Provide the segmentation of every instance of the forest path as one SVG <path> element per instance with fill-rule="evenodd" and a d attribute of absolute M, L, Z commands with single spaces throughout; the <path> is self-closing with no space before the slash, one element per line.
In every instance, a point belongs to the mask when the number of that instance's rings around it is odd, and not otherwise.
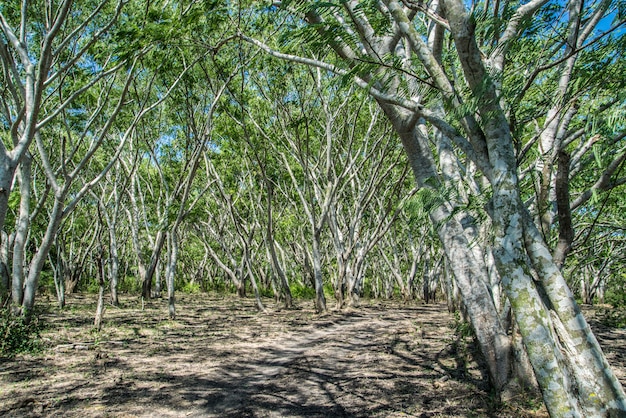
<path fill-rule="evenodd" d="M 99 335 L 91 331 L 94 308 L 92 295 L 77 295 L 70 298 L 68 307 L 61 312 L 51 308 L 44 319 L 50 325 L 44 334 L 51 348 L 42 355 L 0 361 L 0 416 L 59 417 L 423 417 L 543 416 L 518 411 L 494 412 L 481 367 L 474 361 L 471 340 L 455 337 L 455 321 L 443 304 L 429 305 L 366 301 L 359 308 L 319 315 L 312 312 L 312 301 L 299 301 L 299 308 L 292 310 L 269 309 L 267 314 L 256 313 L 253 301 L 202 295 L 180 297 L 176 321 L 166 319 L 166 302 L 162 300 L 149 301 L 143 308 L 137 299 L 123 299 L 123 309 L 109 307 L 105 315 L 104 329 Z"/>

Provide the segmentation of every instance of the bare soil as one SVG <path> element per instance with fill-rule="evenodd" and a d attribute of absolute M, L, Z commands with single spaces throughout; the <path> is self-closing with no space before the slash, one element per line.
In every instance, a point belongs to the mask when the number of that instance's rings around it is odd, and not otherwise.
<path fill-rule="evenodd" d="M 63 311 L 50 307 L 42 318 L 48 327 L 42 334 L 48 348 L 40 355 L 20 355 L 13 359 L 0 359 L 0 416 L 17 417 L 408 417 L 494 417 L 547 416 L 539 400 L 526 393 L 504 405 L 496 405 L 485 384 L 484 368 L 477 362 L 471 339 L 456 335 L 454 318 L 443 304 L 428 305 L 393 302 L 364 301 L 358 309 L 335 311 L 322 315 L 314 314 L 312 301 L 298 301 L 299 308 L 288 310 L 272 307 L 265 313 L 257 313 L 252 300 L 204 294 L 179 297 L 176 320 L 168 320 L 165 300 L 142 302 L 135 297 L 122 298 L 122 308 L 107 307 L 103 330 L 97 334 L 93 329 L 94 295 L 72 295 Z M 623 383 L 626 363 L 625 330 L 610 329 L 592 321 L 610 359 Z"/>

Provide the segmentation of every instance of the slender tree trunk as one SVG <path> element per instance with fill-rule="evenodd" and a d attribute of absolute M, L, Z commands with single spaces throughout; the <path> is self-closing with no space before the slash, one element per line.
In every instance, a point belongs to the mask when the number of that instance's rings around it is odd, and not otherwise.
<path fill-rule="evenodd" d="M 177 232 L 175 230 L 168 232 L 168 242 L 169 246 L 167 267 L 166 272 L 166 280 L 168 296 L 168 306 L 169 316 L 172 320 L 176 318 L 175 299 L 175 276 L 177 264 L 179 245 Z"/>
<path fill-rule="evenodd" d="M 22 306 L 22 313 L 27 321 L 29 322 L 34 304 L 38 284 L 42 269 L 49 250 L 52 245 L 62 219 L 64 200 L 65 196 L 62 194 L 60 195 L 55 195 L 54 203 L 47 229 L 39 247 L 32 259 L 29 266 L 28 276 L 25 285 Z"/>
<path fill-rule="evenodd" d="M 63 258 L 62 251 L 63 251 L 59 242 L 58 234 L 57 233 L 56 244 L 57 251 L 56 258 L 56 267 L 54 270 L 54 279 L 55 287 L 57 298 L 57 302 L 60 309 L 64 309 L 65 305 L 65 263 Z"/>
<path fill-rule="evenodd" d="M 0 229 L 0 307 L 2 307 L 9 295 L 10 273 L 8 268 L 9 250 L 9 238 L 8 234 L 4 231 Z"/>
<path fill-rule="evenodd" d="M 18 164 L 7 152 L 8 151 L 1 146 L 0 153 L 0 230 L 5 230 L 4 226 L 8 209 L 8 202 L 15 174 Z"/>
<path fill-rule="evenodd" d="M 12 282 L 12 298 L 14 307 L 22 306 L 23 298 L 25 259 L 25 249 L 30 223 L 31 177 L 31 156 L 27 154 L 24 157 L 18 171 L 18 179 L 20 187 L 20 208 L 16 228 L 13 249 Z"/>
<path fill-rule="evenodd" d="M 96 263 L 98 271 L 99 288 L 97 305 L 95 317 L 94 322 L 94 326 L 97 332 L 100 332 L 102 326 L 102 322 L 105 309 L 104 297 L 105 289 L 105 275 L 103 257 L 103 249 L 101 243 L 96 257 Z"/>
<path fill-rule="evenodd" d="M 326 305 L 326 301 L 324 293 L 322 268 L 320 246 L 320 237 L 318 231 L 314 231 L 312 246 L 312 264 L 314 277 L 315 293 L 315 307 L 317 312 L 320 313 L 326 312 L 327 308 Z"/>
<path fill-rule="evenodd" d="M 149 264 L 142 279 L 142 296 L 145 298 L 150 298 L 152 295 L 152 284 L 155 273 L 162 249 L 165 243 L 166 235 L 165 231 L 159 230 L 156 237 L 153 248 L 152 253 Z"/>
<path fill-rule="evenodd" d="M 276 245 L 273 232 L 274 228 L 272 210 L 273 192 L 273 188 L 270 182 L 267 181 L 267 231 L 267 236 L 266 243 L 270 257 L 272 269 L 279 282 L 280 294 L 284 299 L 285 307 L 290 308 L 293 306 L 292 297 L 288 282 L 285 273 L 277 256 L 276 249 Z"/>
<path fill-rule="evenodd" d="M 109 278 L 110 282 L 111 302 L 112 306 L 119 306 L 118 288 L 119 278 L 119 261 L 117 243 L 116 229 L 115 226 L 111 226 L 109 232 L 110 230 L 109 251 L 110 251 L 109 258 Z"/>

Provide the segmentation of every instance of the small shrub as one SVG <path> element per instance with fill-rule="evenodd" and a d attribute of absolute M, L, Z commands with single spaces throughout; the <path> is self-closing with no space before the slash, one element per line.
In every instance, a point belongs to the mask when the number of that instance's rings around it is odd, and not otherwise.
<path fill-rule="evenodd" d="M 43 344 L 40 336 L 40 332 L 42 328 L 38 315 L 34 312 L 28 325 L 22 316 L 17 316 L 13 314 L 9 308 L 2 308 L 0 311 L 0 356 L 11 357 L 21 353 L 35 353 L 40 352 L 43 348 Z"/>

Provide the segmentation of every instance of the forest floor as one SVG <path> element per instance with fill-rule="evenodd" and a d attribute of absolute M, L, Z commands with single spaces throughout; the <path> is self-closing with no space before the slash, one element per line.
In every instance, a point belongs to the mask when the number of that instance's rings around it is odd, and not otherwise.
<path fill-rule="evenodd" d="M 143 305 L 136 297 L 123 297 L 121 308 L 107 307 L 102 332 L 94 332 L 95 295 L 71 295 L 63 312 L 53 308 L 51 300 L 41 319 L 47 325 L 42 335 L 47 347 L 41 354 L 18 356 L 12 359 L 0 359 L 0 416 L 23 417 L 405 417 L 547 417 L 538 398 L 526 395 L 497 406 L 485 385 L 484 370 L 475 360 L 475 351 L 471 339 L 460 335 L 464 326 L 440 304 L 363 301 L 359 308 L 316 315 L 311 301 L 297 301 L 298 308 L 289 310 L 270 307 L 266 314 L 257 313 L 252 300 L 216 295 L 182 295 L 178 299 L 176 320 L 168 320 L 165 300 L 150 300 Z M 623 384 L 626 370 L 625 330 L 607 328 L 592 320 L 596 333 Z"/>

